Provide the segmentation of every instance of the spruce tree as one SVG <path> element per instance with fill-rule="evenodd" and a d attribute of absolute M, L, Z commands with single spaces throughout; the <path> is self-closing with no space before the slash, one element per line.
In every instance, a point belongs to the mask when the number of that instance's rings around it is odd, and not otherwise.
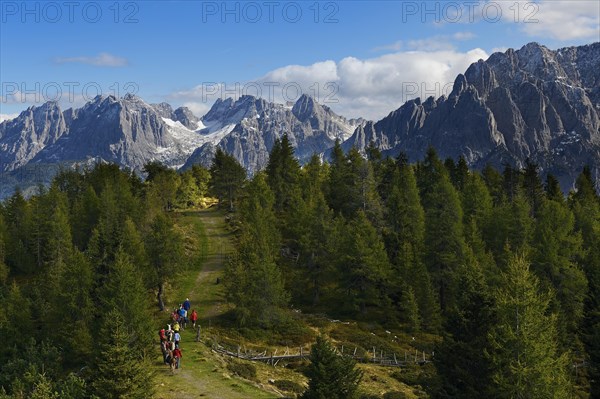
<path fill-rule="evenodd" d="M 308 388 L 301 397 L 303 399 L 352 399 L 357 397 L 357 392 L 358 386 L 362 378 L 362 372 L 356 368 L 355 362 L 352 358 L 340 356 L 327 340 L 322 336 L 318 336 L 316 343 L 312 346 L 311 353 L 311 363 L 308 367 L 305 373 L 309 380 L 309 384 Z"/>
<path fill-rule="evenodd" d="M 442 384 L 438 397 L 451 398 L 471 398 L 483 396 L 491 382 L 490 376 L 491 368 L 490 362 L 484 355 L 487 345 L 488 332 L 495 322 L 492 297 L 483 273 L 474 255 L 469 250 L 467 260 L 457 271 L 458 276 L 456 282 L 458 286 L 456 302 L 449 312 L 444 324 L 443 341 L 436 350 L 435 362 Z"/>
<path fill-rule="evenodd" d="M 219 204 L 222 206 L 226 205 L 230 211 L 233 211 L 235 202 L 237 201 L 246 179 L 246 171 L 234 157 L 226 153 L 220 148 L 218 148 L 213 159 L 210 170 L 211 180 L 211 190 L 215 196 L 219 199 Z"/>
<path fill-rule="evenodd" d="M 99 291 L 98 295 L 102 314 L 106 314 L 115 309 L 122 314 L 123 320 L 127 320 L 128 332 L 131 340 L 130 344 L 137 353 L 144 353 L 152 342 L 153 330 L 149 310 L 149 297 L 143 284 L 142 275 L 134 266 L 129 255 L 120 248 L 116 254 L 114 263 L 110 267 L 106 281 Z"/>
<path fill-rule="evenodd" d="M 343 237 L 337 248 L 338 266 L 342 288 L 347 300 L 347 304 L 353 304 L 361 313 L 365 313 L 368 305 L 382 305 L 391 268 L 382 240 L 364 212 L 359 211 L 354 219 L 347 224 Z"/>
<path fill-rule="evenodd" d="M 523 188 L 531 209 L 531 214 L 532 216 L 536 215 L 545 197 L 545 192 L 538 170 L 539 168 L 537 164 L 528 159 L 526 159 L 525 167 L 522 172 L 523 176 Z"/>
<path fill-rule="evenodd" d="M 565 198 L 561 189 L 560 184 L 556 177 L 549 173 L 546 178 L 546 182 L 544 186 L 545 193 L 547 198 L 559 202 L 564 202 Z"/>
<path fill-rule="evenodd" d="M 349 208 L 348 203 L 351 199 L 350 187 L 350 172 L 347 159 L 341 147 L 339 140 L 336 140 L 335 144 L 332 150 L 331 156 L 330 169 L 327 193 L 328 194 L 327 199 L 330 207 L 337 213 L 341 213 L 346 216 L 351 212 L 347 209 L 356 207 L 351 204 Z"/>
<path fill-rule="evenodd" d="M 291 203 L 291 196 L 299 190 L 298 184 L 300 175 L 300 166 L 294 154 L 294 150 L 290 142 L 287 134 L 284 134 L 280 140 L 276 139 L 270 154 L 268 163 L 266 169 L 267 181 L 274 195 L 274 208 L 277 213 L 282 213 L 289 210 Z"/>
<path fill-rule="evenodd" d="M 92 384 L 94 392 L 100 397 L 108 399 L 145 399 L 152 395 L 153 388 L 152 384 L 153 380 L 149 365 L 143 359 L 139 352 L 131 345 L 132 337 L 125 319 L 120 311 L 115 308 L 103 314 L 99 337 L 99 352 L 96 359 Z"/>
<path fill-rule="evenodd" d="M 55 326 L 50 333 L 56 341 L 57 345 L 63 348 L 64 363 L 74 366 L 86 363 L 93 352 L 93 324 L 96 314 L 92 294 L 94 286 L 94 276 L 92 267 L 84 255 L 77 250 L 73 250 L 67 258 L 58 278 L 58 289 L 51 295 L 50 306 L 47 312 L 49 319 L 48 327 Z"/>
<path fill-rule="evenodd" d="M 24 198 L 21 191 L 18 188 L 13 195 L 5 202 L 4 210 L 7 233 L 6 254 L 6 263 L 11 273 L 31 273 L 36 270 L 36 252 L 33 243 L 34 233 L 34 224 L 32 212 L 30 204 Z"/>

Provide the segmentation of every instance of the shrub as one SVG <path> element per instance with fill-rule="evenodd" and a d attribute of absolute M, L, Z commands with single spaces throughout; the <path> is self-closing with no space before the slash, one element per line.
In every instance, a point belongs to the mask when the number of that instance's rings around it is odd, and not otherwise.
<path fill-rule="evenodd" d="M 243 378 L 250 380 L 256 380 L 256 374 L 257 376 L 256 368 L 253 364 L 249 363 L 242 363 L 232 362 L 227 365 L 227 369 L 231 372 Z"/>
<path fill-rule="evenodd" d="M 305 388 L 300 384 L 290 380 L 275 380 L 274 385 L 279 389 L 288 392 L 300 393 L 304 392 Z"/>

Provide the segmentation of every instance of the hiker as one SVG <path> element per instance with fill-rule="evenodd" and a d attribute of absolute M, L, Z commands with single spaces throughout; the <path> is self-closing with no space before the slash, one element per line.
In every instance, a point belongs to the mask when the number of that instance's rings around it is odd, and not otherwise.
<path fill-rule="evenodd" d="M 176 332 L 174 335 L 174 342 L 176 347 L 180 346 L 179 345 L 179 344 L 181 337 L 179 332 Z"/>
<path fill-rule="evenodd" d="M 172 328 L 175 333 L 178 333 L 180 330 L 180 324 L 176 321 L 173 325 L 173 327 Z"/>
<path fill-rule="evenodd" d="M 166 332 L 164 328 L 162 328 L 159 332 L 160 341 L 161 343 L 167 340 Z"/>
<path fill-rule="evenodd" d="M 191 314 L 190 317 L 190 319 L 194 328 L 196 328 L 196 323 L 198 319 L 198 315 L 196 310 L 194 309 Z"/>
<path fill-rule="evenodd" d="M 183 308 L 187 311 L 189 311 L 191 307 L 191 304 L 189 298 L 186 298 L 186 299 L 183 304 Z"/>
<path fill-rule="evenodd" d="M 178 310 L 176 307 L 171 314 L 171 319 L 173 322 L 177 322 L 179 319 L 179 315 Z"/>
<path fill-rule="evenodd" d="M 168 364 L 167 360 L 168 352 L 168 346 L 167 348 L 168 343 L 167 341 L 163 341 L 162 343 L 161 341 L 161 350 L 163 357 L 163 361 L 166 363 L 164 364 Z"/>
<path fill-rule="evenodd" d="M 165 357 L 165 364 L 170 365 L 171 363 L 172 357 L 173 359 L 173 354 L 171 350 L 169 349 L 167 349 Z"/>
<path fill-rule="evenodd" d="M 173 352 L 173 355 L 176 360 L 176 364 L 175 368 L 178 369 L 180 368 L 180 363 L 182 356 L 181 350 L 178 346 Z"/>
<path fill-rule="evenodd" d="M 186 325 L 187 321 L 187 312 L 184 307 L 181 307 L 178 312 L 179 316 L 179 322 L 181 323 L 181 327 L 184 329 Z"/>

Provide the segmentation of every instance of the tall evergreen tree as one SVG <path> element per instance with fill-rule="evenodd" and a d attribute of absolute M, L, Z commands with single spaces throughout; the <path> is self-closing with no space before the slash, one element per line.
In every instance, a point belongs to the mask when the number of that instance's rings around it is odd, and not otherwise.
<path fill-rule="evenodd" d="M 329 342 L 323 336 L 318 336 L 316 343 L 312 346 L 311 353 L 311 362 L 306 371 L 306 375 L 309 380 L 309 384 L 308 388 L 301 397 L 303 399 L 351 399 L 356 398 L 358 386 L 362 378 L 362 372 L 356 368 L 355 362 L 352 358 L 339 356 Z"/>
<path fill-rule="evenodd" d="M 545 191 L 538 171 L 539 167 L 537 164 L 528 159 L 526 159 L 525 167 L 522 172 L 523 178 L 523 187 L 525 195 L 529 203 L 531 211 L 531 215 L 535 217 L 545 198 Z"/>
<path fill-rule="evenodd" d="M 487 345 L 487 336 L 490 329 L 494 324 L 493 303 L 484 275 L 472 253 L 470 253 L 467 262 L 460 266 L 458 272 L 457 284 L 460 288 L 457 293 L 456 303 L 450 310 L 444 324 L 443 340 L 436 352 L 435 363 L 443 385 L 437 397 L 448 398 L 471 398 L 483 396 L 491 383 L 491 366 L 488 359 L 483 355 Z"/>
<path fill-rule="evenodd" d="M 100 397 L 110 399 L 144 399 L 150 397 L 153 391 L 153 379 L 149 366 L 131 344 L 132 337 L 125 319 L 119 310 L 113 309 L 103 315 L 100 331 L 99 352 L 94 369 L 94 374 L 92 386 L 96 394 Z"/>
<path fill-rule="evenodd" d="M 354 219 L 348 223 L 341 241 L 338 246 L 336 254 L 340 275 L 341 287 L 347 299 L 346 303 L 355 306 L 357 310 L 364 314 L 368 305 L 383 305 L 386 283 L 390 275 L 391 269 L 382 240 L 364 212 L 359 211 Z"/>
<path fill-rule="evenodd" d="M 158 306 L 161 311 L 165 309 L 164 296 L 166 282 L 175 277 L 183 265 L 182 259 L 183 253 L 183 249 L 182 238 L 180 234 L 174 227 L 172 220 L 166 215 L 158 214 L 155 218 L 150 227 L 150 231 L 146 238 L 146 247 L 150 261 L 153 285 L 157 290 L 157 298 Z"/>
<path fill-rule="evenodd" d="M 7 228 L 6 261 L 8 267 L 11 273 L 32 273 L 36 268 L 36 252 L 32 241 L 34 228 L 33 216 L 30 204 L 24 198 L 20 190 L 17 189 L 13 195 L 5 202 L 5 220 Z"/>
<path fill-rule="evenodd" d="M 463 215 L 457 192 L 449 181 L 446 174 L 442 174 L 437 181 L 432 184 L 424 194 L 423 202 L 427 204 L 425 208 L 426 221 L 425 240 L 425 261 L 431 274 L 436 289 L 439 295 L 440 306 L 443 311 L 452 303 L 454 294 L 453 289 L 456 269 L 464 259 Z"/>
<path fill-rule="evenodd" d="M 540 206 L 534 233 L 533 244 L 532 265 L 543 286 L 547 288 L 551 287 L 556 293 L 552 309 L 558 316 L 558 327 L 560 341 L 563 346 L 572 349 L 576 349 L 579 341 L 577 335 L 583 315 L 584 302 L 587 292 L 588 283 L 585 275 L 577 263 L 582 255 L 582 239 L 580 233 L 575 232 L 574 216 L 565 204 L 550 200 L 546 200 Z"/>
<path fill-rule="evenodd" d="M 495 169 L 491 165 L 487 164 L 482 171 L 482 176 L 493 200 L 494 204 L 502 203 L 506 196 L 505 195 L 503 187 L 503 178 L 501 174 Z"/>
<path fill-rule="evenodd" d="M 108 277 L 98 293 L 102 314 L 107 314 L 115 308 L 127 322 L 130 344 L 136 352 L 141 354 L 145 352 L 152 341 L 153 331 L 149 309 L 149 298 L 140 273 L 131 262 L 131 257 L 120 248 L 117 252 L 114 263 L 110 267 Z"/>
<path fill-rule="evenodd" d="M 565 198 L 561 189 L 559 181 L 557 180 L 555 176 L 549 173 L 546 178 L 546 182 L 544 186 L 545 193 L 547 198 L 554 201 L 560 202 L 564 202 Z"/>
<path fill-rule="evenodd" d="M 297 241 L 298 255 L 298 263 L 305 267 L 304 275 L 311 292 L 311 303 L 316 306 L 320 301 L 322 290 L 330 270 L 328 259 L 328 253 L 330 249 L 328 245 L 328 238 L 331 234 L 333 219 L 333 214 L 326 202 L 324 195 L 319 189 L 315 191 L 307 193 L 307 198 L 300 201 L 293 208 L 293 235 Z M 301 293 L 306 294 L 306 288 L 302 286 Z"/>
<path fill-rule="evenodd" d="M 291 195 L 298 194 L 299 190 L 300 166 L 294 154 L 294 150 L 290 142 L 287 134 L 284 134 L 280 140 L 276 139 L 270 154 L 268 163 L 266 169 L 267 181 L 274 195 L 274 208 L 277 213 L 281 213 L 288 210 L 291 205 Z"/>
<path fill-rule="evenodd" d="M 87 363 L 93 353 L 94 343 L 92 334 L 94 319 L 96 315 L 96 310 L 94 306 L 92 295 L 94 284 L 94 277 L 92 266 L 82 253 L 77 250 L 73 250 L 65 262 L 58 280 L 58 290 L 52 294 L 48 315 L 51 323 L 46 326 L 55 326 L 52 332 L 57 345 L 63 349 L 64 362 L 70 366 L 76 366 Z"/>
<path fill-rule="evenodd" d="M 235 202 L 237 201 L 241 190 L 246 179 L 246 171 L 234 157 L 226 153 L 219 147 L 216 152 L 210 169 L 211 181 L 211 189 L 214 194 L 219 200 L 220 205 L 227 205 L 229 210 L 233 211 Z"/>
<path fill-rule="evenodd" d="M 277 263 L 281 242 L 281 237 L 277 229 L 276 218 L 273 210 L 274 196 L 266 182 L 266 177 L 262 173 L 255 176 L 248 186 L 247 196 L 241 205 L 242 228 L 237 254 L 231 258 L 225 270 L 224 277 L 228 300 L 236 306 L 236 312 L 239 325 L 252 324 L 271 327 L 279 316 L 279 310 L 287 304 L 288 297 L 284 287 L 281 271 Z"/>
<path fill-rule="evenodd" d="M 487 351 L 492 367 L 492 385 L 490 385 L 490 395 L 501 398 L 571 398 L 571 385 L 566 372 L 567 356 L 558 352 L 557 322 L 556 314 L 547 314 L 552 294 L 540 290 L 539 280 L 530 272 L 528 262 L 521 256 L 514 256 L 509 263 L 507 271 L 503 273 L 501 285 L 494 293 L 495 309 L 498 319 L 488 335 L 491 348 Z"/>

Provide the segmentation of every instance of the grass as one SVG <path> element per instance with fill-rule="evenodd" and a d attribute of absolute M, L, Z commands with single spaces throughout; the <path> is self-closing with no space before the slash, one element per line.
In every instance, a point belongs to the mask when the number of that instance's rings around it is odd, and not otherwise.
<path fill-rule="evenodd" d="M 224 303 L 222 284 L 216 284 L 216 279 L 220 277 L 223 261 L 232 249 L 229 234 L 225 228 L 224 214 L 217 210 L 210 210 L 180 212 L 177 216 L 177 222 L 184 232 L 196 238 L 193 242 L 196 251 L 191 253 L 191 261 L 185 271 L 176 278 L 167 293 L 167 309 L 171 309 L 189 296 L 193 308 L 198 310 L 200 323 L 204 336 L 211 334 L 210 320 L 226 311 L 228 306 Z M 281 397 L 276 391 L 268 386 L 261 388 L 261 382 L 254 382 L 235 377 L 227 368 L 228 360 L 216 354 L 203 342 L 195 342 L 195 332 L 189 328 L 182 332 L 182 349 L 183 355 L 181 368 L 173 373 L 162 362 L 162 356 L 157 344 L 155 351 L 156 355 L 153 363 L 156 379 L 156 398 L 164 399 L 209 398 L 238 399 L 255 398 L 259 399 Z M 169 316 L 168 312 L 158 313 L 156 315 L 157 326 L 166 324 Z"/>

